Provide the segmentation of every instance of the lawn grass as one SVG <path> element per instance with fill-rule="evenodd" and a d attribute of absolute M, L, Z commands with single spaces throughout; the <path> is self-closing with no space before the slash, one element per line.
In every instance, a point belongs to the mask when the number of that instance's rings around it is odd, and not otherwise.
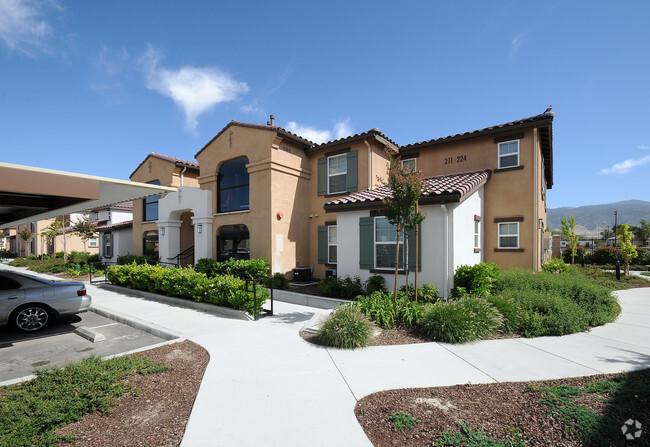
<path fill-rule="evenodd" d="M 57 435 L 55 431 L 62 426 L 76 421 L 85 415 L 97 411 L 109 413 L 118 397 L 128 392 L 137 393 L 131 386 L 120 380 L 129 375 L 162 372 L 169 368 L 144 357 L 134 355 L 103 360 L 95 355 L 78 362 L 68 364 L 64 367 L 39 370 L 35 379 L 24 383 L 0 388 L 0 437 L 2 445 L 13 446 L 55 446 L 61 441 L 73 442 L 75 440 Z"/>

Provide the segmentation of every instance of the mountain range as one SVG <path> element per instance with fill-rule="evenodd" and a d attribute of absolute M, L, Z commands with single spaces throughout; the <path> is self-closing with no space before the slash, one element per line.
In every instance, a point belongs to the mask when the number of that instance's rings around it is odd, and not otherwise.
<path fill-rule="evenodd" d="M 615 222 L 614 210 L 618 212 L 618 224 L 625 223 L 639 226 L 641 218 L 650 221 L 650 202 L 641 200 L 628 200 L 607 204 L 574 207 L 547 208 L 548 227 L 552 230 L 560 230 L 562 217 L 572 215 L 575 217 L 577 234 L 591 237 L 597 237 L 601 231 L 607 227 L 613 229 Z"/>

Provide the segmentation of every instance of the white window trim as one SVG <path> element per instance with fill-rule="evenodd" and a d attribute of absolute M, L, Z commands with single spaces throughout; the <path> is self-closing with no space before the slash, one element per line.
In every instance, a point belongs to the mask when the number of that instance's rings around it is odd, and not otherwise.
<path fill-rule="evenodd" d="M 88 239 L 89 243 L 88 247 L 98 247 L 98 238 L 96 237 L 92 237 Z"/>
<path fill-rule="evenodd" d="M 330 178 L 337 176 L 347 176 L 347 152 L 342 154 L 334 155 L 327 158 L 327 194 L 334 194 L 343 193 L 347 192 L 345 187 L 340 191 L 330 191 Z M 346 168 L 345 172 L 336 174 L 330 174 L 330 161 L 335 158 L 340 158 L 342 157 L 346 159 Z"/>
<path fill-rule="evenodd" d="M 374 254 L 373 258 L 374 264 L 374 269 L 379 270 L 394 271 L 394 267 L 377 267 L 377 247 L 378 243 L 377 238 L 377 219 L 388 219 L 383 216 L 378 216 L 374 218 L 373 235 L 373 250 Z M 404 231 L 402 228 L 401 232 L 401 236 L 399 242 L 400 246 L 400 252 L 404 257 Z M 379 242 L 379 244 L 384 245 L 396 245 L 397 241 L 389 241 L 385 242 Z"/>
<path fill-rule="evenodd" d="M 498 245 L 499 249 L 519 249 L 520 241 L 520 227 L 519 222 L 502 222 L 498 223 Z M 517 232 L 516 235 L 510 234 L 506 235 L 502 235 L 501 232 L 501 225 L 505 225 L 508 224 L 516 224 L 517 228 Z M 501 246 L 501 237 L 516 237 L 517 239 L 517 243 L 515 247 L 505 247 Z"/>
<path fill-rule="evenodd" d="M 330 247 L 333 246 L 337 246 L 338 242 L 338 232 L 337 234 L 336 241 L 334 244 L 330 243 L 330 231 L 333 227 L 335 229 L 338 227 L 335 225 L 328 225 L 327 230 L 328 228 L 327 235 L 327 247 L 328 245 L 327 253 L 328 263 L 331 264 L 336 264 L 338 260 L 332 260 L 330 257 Z M 337 259 L 338 257 L 338 247 L 337 249 Z"/>
<path fill-rule="evenodd" d="M 401 161 L 401 165 L 402 169 L 406 169 L 405 167 L 405 163 L 406 161 L 408 165 L 409 161 L 413 163 L 413 171 L 417 171 L 417 158 L 409 158 L 405 159 L 402 159 Z"/>
<path fill-rule="evenodd" d="M 498 143 L 498 169 L 505 169 L 520 166 L 520 144 L 518 139 L 514 139 L 516 140 L 511 140 Z M 517 158 L 517 162 L 515 165 L 507 166 L 502 166 L 502 158 L 507 157 L 513 156 L 515 154 L 511 154 L 501 155 L 500 147 L 504 144 L 514 143 L 513 142 L 517 143 L 517 150 L 516 154 Z"/>
<path fill-rule="evenodd" d="M 479 220 L 475 220 L 474 223 L 474 248 L 476 249 L 480 249 L 481 245 L 481 237 L 480 239 L 481 233 L 481 223 Z"/>

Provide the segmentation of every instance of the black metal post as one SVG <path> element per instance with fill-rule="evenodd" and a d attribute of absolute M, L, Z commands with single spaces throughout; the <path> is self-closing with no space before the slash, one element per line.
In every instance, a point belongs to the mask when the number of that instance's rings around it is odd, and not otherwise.
<path fill-rule="evenodd" d="M 615 221 L 614 230 L 615 240 L 614 247 L 617 248 L 618 248 L 617 245 L 617 211 L 614 211 Z"/>
<path fill-rule="evenodd" d="M 616 262 L 616 279 L 619 280 L 621 279 L 620 266 L 620 262 L 618 259 Z"/>
<path fill-rule="evenodd" d="M 254 318 L 256 322 L 258 318 L 257 307 L 257 296 L 256 291 L 257 289 L 256 284 L 254 278 L 253 281 L 253 285 L 254 305 Z"/>

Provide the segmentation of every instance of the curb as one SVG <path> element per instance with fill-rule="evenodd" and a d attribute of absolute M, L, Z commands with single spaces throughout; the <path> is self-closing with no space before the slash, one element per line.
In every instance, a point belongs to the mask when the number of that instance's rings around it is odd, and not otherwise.
<path fill-rule="evenodd" d="M 133 328 L 147 332 L 155 336 L 168 341 L 185 338 L 182 334 L 170 330 L 134 317 L 129 316 L 95 305 L 91 305 L 90 311 L 123 324 L 133 327 Z"/>
<path fill-rule="evenodd" d="M 278 289 L 274 289 L 274 300 L 280 301 L 288 303 L 323 309 L 334 309 L 340 305 L 350 303 L 350 301 L 333 298 L 315 296 L 313 295 L 309 295 Z"/>

